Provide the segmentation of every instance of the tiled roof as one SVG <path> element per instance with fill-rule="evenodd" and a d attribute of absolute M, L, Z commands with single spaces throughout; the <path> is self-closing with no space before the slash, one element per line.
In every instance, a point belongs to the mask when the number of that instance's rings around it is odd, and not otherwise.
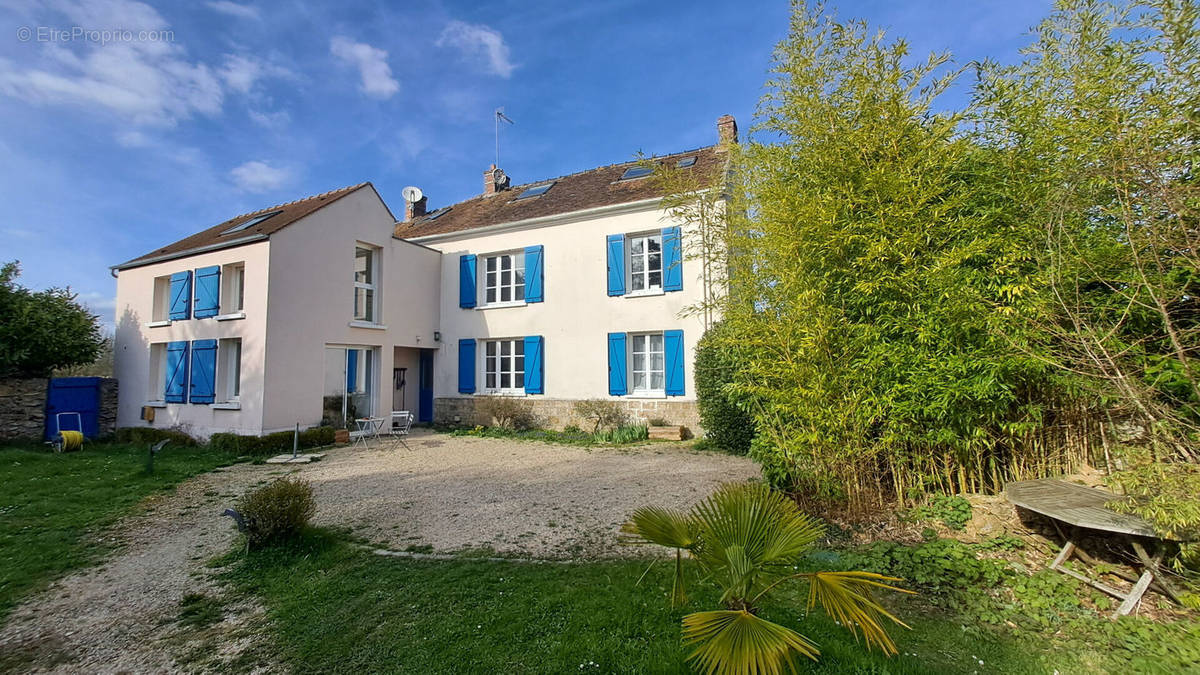
<path fill-rule="evenodd" d="M 218 248 L 222 245 L 257 235 L 268 236 L 279 231 L 298 220 L 339 199 L 368 186 L 373 187 L 369 181 L 338 189 L 294 201 L 265 208 L 237 216 L 214 226 L 116 266 L 118 269 L 148 264 L 158 259 L 186 253 L 193 250 Z M 273 212 L 278 212 L 243 230 L 227 232 L 232 228 Z"/>
<path fill-rule="evenodd" d="M 620 181 L 622 173 L 639 162 L 632 161 L 597 168 L 569 175 L 519 185 L 494 194 L 478 196 L 429 213 L 410 222 L 397 223 L 394 234 L 402 239 L 457 232 L 533 218 L 558 215 L 591 208 L 628 203 L 661 196 L 661 190 L 653 179 L 645 178 Z M 705 180 L 717 180 L 725 169 L 727 154 L 718 145 L 652 158 L 665 164 L 696 156 L 695 164 L 686 170 L 697 172 Z M 516 199 L 525 189 L 553 183 L 549 190 L 539 196 L 522 199 Z"/>

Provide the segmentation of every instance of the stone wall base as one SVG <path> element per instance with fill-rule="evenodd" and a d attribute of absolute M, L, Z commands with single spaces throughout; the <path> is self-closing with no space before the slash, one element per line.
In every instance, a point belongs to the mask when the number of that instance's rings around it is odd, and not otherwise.
<path fill-rule="evenodd" d="M 611 399 L 623 408 L 633 423 L 648 424 L 649 420 L 661 418 L 668 424 L 685 426 L 693 436 L 702 436 L 702 430 L 695 401 L 686 401 L 667 399 Z M 537 416 L 540 427 L 559 430 L 567 426 L 574 425 L 587 429 L 590 423 L 576 415 L 573 409 L 576 400 L 530 397 L 517 399 Z M 489 425 L 491 420 L 482 420 L 476 410 L 476 401 L 485 397 L 448 397 L 434 399 L 434 422 L 438 424 L 464 426 Z"/>
<path fill-rule="evenodd" d="M 0 380 L 0 441 L 41 441 L 45 432 L 47 397 L 49 378 L 7 378 Z M 98 422 L 100 437 L 115 433 L 118 395 L 118 381 L 113 378 L 101 378 L 101 384 Z"/>

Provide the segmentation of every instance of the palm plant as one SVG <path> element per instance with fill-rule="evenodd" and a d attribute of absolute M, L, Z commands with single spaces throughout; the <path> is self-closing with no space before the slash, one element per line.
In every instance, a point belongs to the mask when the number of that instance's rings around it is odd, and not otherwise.
<path fill-rule="evenodd" d="M 869 648 L 875 645 L 890 656 L 897 650 L 884 628 L 884 618 L 906 627 L 871 596 L 876 588 L 911 593 L 887 583 L 900 579 L 867 572 L 796 572 L 798 562 L 823 533 L 823 528 L 783 495 L 762 484 L 729 483 L 687 512 L 655 506 L 637 509 L 622 529 L 625 543 L 652 543 L 676 549 L 675 576 L 672 593 L 673 606 L 686 603 L 683 579 L 682 552 L 686 550 L 721 591 L 722 610 L 694 612 L 682 618 L 683 642 L 696 646 L 688 658 L 704 674 L 753 674 L 773 675 L 792 668 L 796 653 L 816 660 L 820 652 L 816 644 L 795 631 L 757 616 L 757 604 L 766 594 L 788 580 L 806 580 L 809 585 L 809 609 L 817 605 L 857 637 L 860 630 Z"/>

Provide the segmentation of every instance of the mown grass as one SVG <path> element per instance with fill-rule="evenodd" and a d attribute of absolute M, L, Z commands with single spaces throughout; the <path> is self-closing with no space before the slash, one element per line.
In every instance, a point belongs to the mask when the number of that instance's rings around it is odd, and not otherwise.
<path fill-rule="evenodd" d="M 146 496 L 170 490 L 188 478 L 232 462 L 230 455 L 202 447 L 174 448 L 169 445 L 156 457 L 154 475 L 146 474 L 147 447 L 142 445 L 88 444 L 82 452 L 55 454 L 36 445 L 0 447 L 0 622 L 18 602 L 66 573 L 98 561 L 113 544 L 98 539 L 95 534 L 132 510 Z"/>
<path fill-rule="evenodd" d="M 561 564 L 469 560 L 419 561 L 376 556 L 327 532 L 316 531 L 287 546 L 229 557 L 225 576 L 242 590 L 259 596 L 266 603 L 280 658 L 295 672 L 552 673 L 687 673 L 686 648 L 680 644 L 679 621 L 685 610 L 671 610 L 666 601 L 671 581 L 671 565 L 656 563 L 639 583 L 648 563 L 624 560 Z M 864 650 L 847 630 L 816 614 L 807 617 L 804 596 L 784 593 L 777 602 L 764 608 L 764 616 L 797 628 L 821 645 L 820 663 L 796 663 L 802 673 L 1014 673 L 1047 672 L 1034 649 L 964 627 L 943 617 L 899 609 L 913 629 L 893 631 L 902 656 L 890 658 Z M 717 607 L 714 594 L 692 578 L 690 609 Z"/>

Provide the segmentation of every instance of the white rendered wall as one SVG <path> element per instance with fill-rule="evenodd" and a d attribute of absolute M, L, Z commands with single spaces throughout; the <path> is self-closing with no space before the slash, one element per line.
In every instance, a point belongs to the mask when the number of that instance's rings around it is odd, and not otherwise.
<path fill-rule="evenodd" d="M 327 345 L 378 347 L 379 366 L 372 383 L 376 394 L 376 413 L 390 412 L 394 347 L 433 347 L 438 313 L 440 256 L 437 252 L 393 237 L 394 219 L 372 188 L 364 188 L 335 202 L 272 235 L 270 275 L 272 292 L 268 311 L 264 419 L 264 431 L 288 429 L 298 422 L 302 428 L 317 424 L 321 420 L 324 379 L 324 350 Z M 387 329 L 353 327 L 354 256 L 357 241 L 381 249 L 376 285 L 378 314 L 376 322 Z"/>
<path fill-rule="evenodd" d="M 694 401 L 693 348 L 705 330 L 702 318 L 679 316 L 686 307 L 699 303 L 703 296 L 699 261 L 683 260 L 684 290 L 643 297 L 607 296 L 606 235 L 656 231 L 674 224 L 682 225 L 685 247 L 690 234 L 688 225 L 671 222 L 657 206 L 649 205 L 641 210 L 494 234 L 460 234 L 418 240 L 445 253 L 441 265 L 441 345 L 435 361 L 435 397 L 457 397 L 458 369 L 457 347 L 459 338 L 512 338 L 530 335 L 544 335 L 545 398 L 564 399 L 608 398 L 628 399 L 608 396 L 607 333 L 612 332 L 645 332 L 683 329 L 685 351 L 685 396 L 660 398 L 664 400 Z M 543 244 L 545 302 L 490 309 L 463 309 L 459 307 L 459 255 L 467 252 L 479 256 Z M 482 302 L 484 289 L 480 283 L 477 298 Z M 482 348 L 477 351 L 477 373 L 482 356 Z"/>
<path fill-rule="evenodd" d="M 220 430 L 254 435 L 262 431 L 263 397 L 263 370 L 267 316 L 269 244 L 264 241 L 120 271 L 117 278 L 116 324 L 114 372 L 120 382 L 117 426 L 148 426 L 141 418 L 141 409 L 149 400 L 150 343 L 209 339 L 242 338 L 240 410 L 217 409 L 208 404 L 170 403 L 155 409 L 154 428 L 179 426 L 195 435 L 205 437 Z M 245 264 L 244 319 L 221 321 L 211 318 L 176 321 L 167 326 L 147 327 L 153 315 L 154 278 L 186 270 L 193 270 L 194 295 L 194 269 L 239 262 Z"/>

